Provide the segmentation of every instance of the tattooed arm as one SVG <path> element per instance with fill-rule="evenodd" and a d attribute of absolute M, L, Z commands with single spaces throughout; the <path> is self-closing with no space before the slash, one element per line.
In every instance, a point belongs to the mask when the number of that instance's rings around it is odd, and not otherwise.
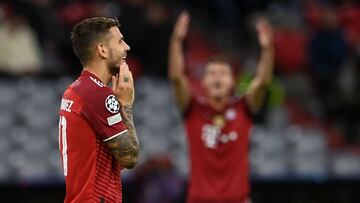
<path fill-rule="evenodd" d="M 132 110 L 132 106 L 128 105 L 124 105 L 121 110 L 124 116 L 124 120 L 126 127 L 127 125 L 127 130 L 123 134 L 116 137 L 106 142 L 108 146 L 111 150 L 114 156 L 119 163 L 125 168 L 131 169 L 135 166 L 138 160 L 139 148 L 139 144 L 134 125 L 133 120 Z"/>
<path fill-rule="evenodd" d="M 135 129 L 133 119 L 133 115 L 132 106 L 134 99 L 134 86 L 133 81 L 132 74 L 125 62 L 120 67 L 118 76 L 112 76 L 112 87 L 114 92 L 118 99 L 121 104 L 121 109 L 123 117 L 123 120 L 128 130 L 112 139 L 107 142 L 108 147 L 110 148 L 114 156 L 117 160 L 123 167 L 131 169 L 135 166 L 138 160 L 139 148 L 139 143 Z"/>

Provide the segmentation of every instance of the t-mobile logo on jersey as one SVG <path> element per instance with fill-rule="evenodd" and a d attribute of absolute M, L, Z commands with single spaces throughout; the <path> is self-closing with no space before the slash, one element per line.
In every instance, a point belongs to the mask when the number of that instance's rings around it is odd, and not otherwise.
<path fill-rule="evenodd" d="M 219 143 L 221 143 L 225 144 L 231 141 L 233 141 L 237 140 L 238 136 L 237 132 L 233 131 L 232 131 L 227 134 L 221 134 L 221 131 L 219 127 L 214 125 L 209 124 L 205 124 L 202 129 L 202 139 L 204 142 L 205 147 L 211 148 L 215 148 L 217 147 Z"/>

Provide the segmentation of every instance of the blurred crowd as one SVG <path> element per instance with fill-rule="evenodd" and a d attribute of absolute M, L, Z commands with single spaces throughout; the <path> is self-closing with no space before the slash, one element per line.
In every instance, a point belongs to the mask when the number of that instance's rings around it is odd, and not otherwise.
<path fill-rule="evenodd" d="M 174 21 L 181 10 L 188 10 L 192 18 L 190 33 L 186 43 L 187 72 L 192 80 L 193 89 L 200 93 L 199 82 L 204 64 L 208 57 L 216 53 L 221 53 L 231 58 L 238 71 L 239 80 L 237 94 L 241 94 L 255 71 L 258 52 L 253 26 L 254 19 L 261 15 L 267 17 L 275 28 L 275 80 L 270 89 L 268 99 L 268 106 L 286 106 L 291 122 L 303 126 L 316 126 L 323 131 L 330 147 L 334 149 L 345 147 L 360 153 L 360 95 L 358 90 L 360 86 L 360 4 L 355 0 L 182 0 L 46 0 L 2 0 L 0 4 L 0 68 L 1 78 L 19 78 L 33 76 L 48 77 L 76 77 L 80 72 L 82 67 L 73 52 L 69 39 L 71 28 L 82 19 L 93 16 L 117 17 L 122 25 L 120 29 L 131 48 L 127 61 L 135 77 L 145 84 L 149 77 L 164 82 L 167 77 L 167 64 L 168 44 Z M 169 198 L 167 202 L 177 202 L 173 198 L 178 197 L 182 190 L 183 180 L 171 170 L 173 166 L 168 157 L 164 156 L 160 159 L 149 159 L 137 173 L 135 184 L 139 182 L 148 183 L 142 186 L 134 185 L 133 187 L 142 188 L 146 200 L 137 200 L 141 202 L 157 202 L 156 195 Z M 145 173 L 149 174 L 161 181 L 154 183 Z M 264 125 L 264 119 L 259 118 L 259 123 Z M 142 114 L 147 111 L 144 103 Z M 162 180 L 172 185 L 162 184 Z M 160 195 L 161 191 L 165 191 L 166 195 Z M 165 189 L 156 191 L 157 187 Z M 146 90 L 138 90 L 144 94 Z M 150 184 L 158 184 L 155 188 Z"/>
<path fill-rule="evenodd" d="M 232 57 L 235 64 L 240 64 L 240 73 L 246 73 L 247 64 L 251 66 L 251 59 L 257 56 L 253 36 L 252 22 L 258 13 L 267 16 L 276 28 L 276 74 L 288 82 L 285 87 L 296 88 L 300 91 L 287 91 L 289 98 L 293 98 L 303 108 L 324 121 L 345 135 L 348 141 L 355 141 L 359 139 L 359 98 L 356 91 L 359 87 L 360 13 L 357 1 L 347 0 L 318 1 L 300 0 L 285 1 L 279 0 L 257 0 L 253 1 L 217 0 L 206 1 L 200 0 L 189 1 L 141 0 L 74 0 L 11 0 L 0 3 L 0 41 L 0 71 L 4 74 L 14 75 L 43 74 L 69 74 L 75 75 L 81 71 L 81 66 L 72 51 L 69 36 L 72 26 L 84 18 L 94 16 L 118 17 L 122 25 L 121 30 L 132 48 L 128 62 L 137 78 L 141 74 L 165 78 L 167 74 L 167 61 L 168 41 L 176 15 L 182 10 L 188 9 L 194 19 L 188 44 L 188 67 L 195 80 L 200 74 L 197 68 L 206 57 L 216 52 L 222 52 Z M 298 79 L 301 87 L 293 81 Z"/>

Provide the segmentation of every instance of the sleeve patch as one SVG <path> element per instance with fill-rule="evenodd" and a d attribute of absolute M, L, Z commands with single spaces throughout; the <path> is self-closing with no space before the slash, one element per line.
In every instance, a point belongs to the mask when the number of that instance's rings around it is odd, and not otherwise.
<path fill-rule="evenodd" d="M 107 118 L 107 121 L 110 126 L 120 122 L 122 121 L 122 118 L 120 113 L 117 114 Z"/>
<path fill-rule="evenodd" d="M 118 113 L 120 109 L 120 105 L 118 100 L 117 99 L 114 95 L 110 95 L 106 98 L 105 102 L 105 106 L 108 111 L 112 113 Z"/>

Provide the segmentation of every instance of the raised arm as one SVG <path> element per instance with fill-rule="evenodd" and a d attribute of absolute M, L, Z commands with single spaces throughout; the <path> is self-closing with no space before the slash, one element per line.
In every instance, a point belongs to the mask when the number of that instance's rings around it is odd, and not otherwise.
<path fill-rule="evenodd" d="M 134 99 L 134 88 L 132 74 L 129 70 L 127 64 L 123 63 L 121 66 L 120 71 L 118 76 L 113 76 L 112 79 L 113 89 L 115 94 L 119 100 L 123 117 L 124 122 L 128 130 L 121 135 L 120 135 L 106 142 L 107 146 L 109 147 L 117 161 L 125 168 L 131 169 L 135 166 L 138 160 L 139 148 L 139 143 L 135 129 L 133 118 L 133 114 L 132 107 Z"/>
<path fill-rule="evenodd" d="M 267 89 L 270 84 L 272 80 L 274 61 L 273 35 L 272 28 L 266 19 L 261 19 L 256 23 L 256 27 L 258 34 L 258 39 L 261 49 L 261 53 L 257 68 L 256 74 L 254 78 L 251 82 L 245 96 L 250 107 L 253 112 L 255 112 L 259 110 L 263 104 L 263 103 Z"/>
<path fill-rule="evenodd" d="M 175 91 L 175 95 L 177 103 L 180 109 L 180 110 L 184 111 L 190 103 L 190 92 L 189 87 L 188 80 L 185 74 L 185 63 L 183 49 L 183 41 L 187 34 L 190 20 L 189 14 L 186 12 L 182 12 L 178 18 L 176 23 L 170 40 L 168 62 L 168 70 L 169 78 L 171 81 Z"/>

